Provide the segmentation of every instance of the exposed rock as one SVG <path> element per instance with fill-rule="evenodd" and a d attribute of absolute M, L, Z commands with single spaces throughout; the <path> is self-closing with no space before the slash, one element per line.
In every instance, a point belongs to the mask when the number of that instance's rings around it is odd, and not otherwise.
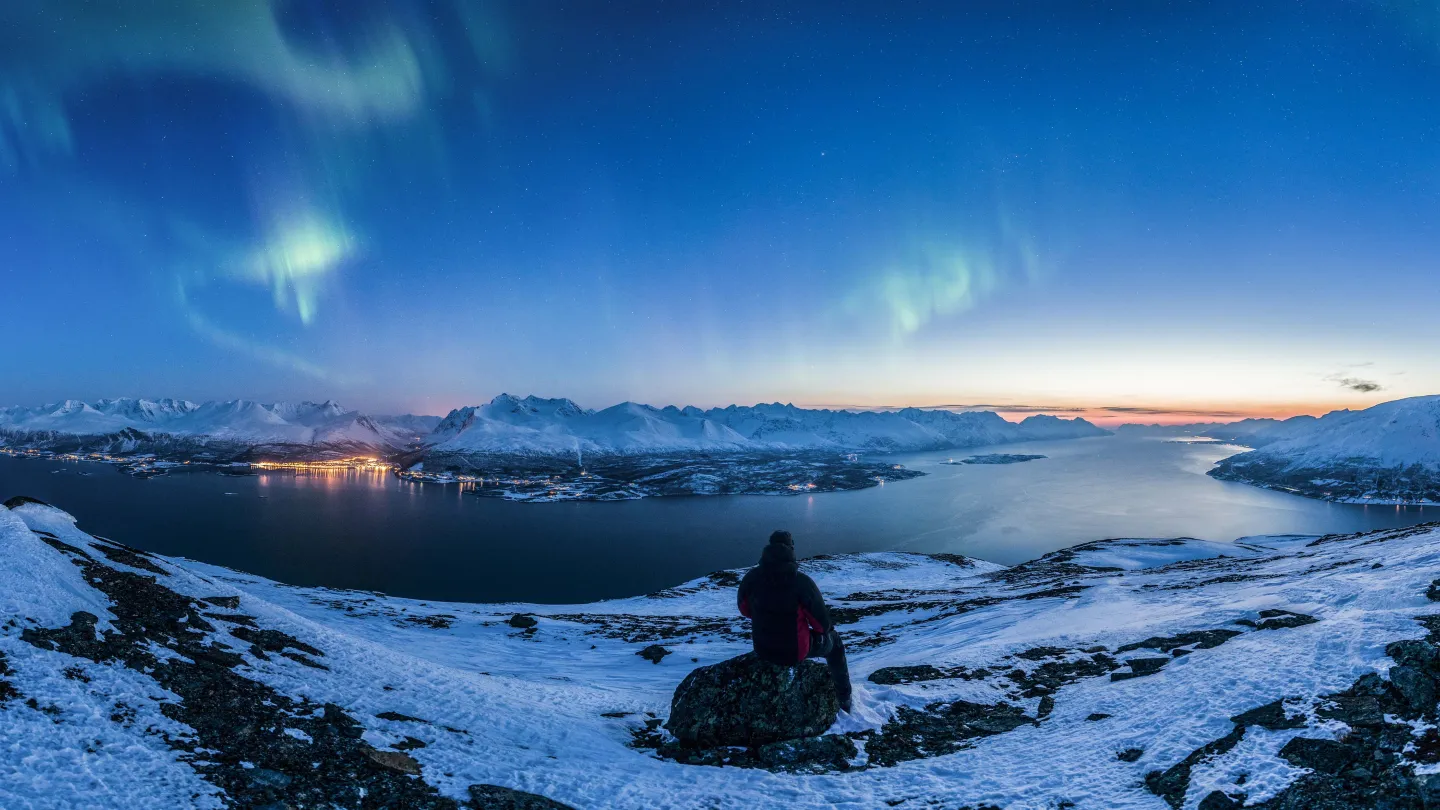
<path fill-rule="evenodd" d="M 794 771 L 810 769 L 827 770 L 848 770 L 850 760 L 858 756 L 858 751 L 853 741 L 845 735 L 828 735 L 771 743 L 758 747 L 753 754 L 760 765 L 773 770 Z"/>
<path fill-rule="evenodd" d="M 522 614 L 516 614 L 506 621 L 509 626 L 521 629 L 527 629 L 536 627 L 539 623 L 533 616 Z"/>
<path fill-rule="evenodd" d="M 1029 649 L 1016 653 L 1014 657 L 1032 661 L 1040 661 L 1045 659 L 1062 657 L 1069 653 L 1068 649 L 1050 646 L 1042 646 Z"/>
<path fill-rule="evenodd" d="M 473 785 L 468 788 L 470 799 L 468 806 L 477 810 L 573 810 L 573 808 L 540 795 L 492 785 Z"/>
<path fill-rule="evenodd" d="M 886 667 L 875 670 L 868 676 L 868 680 L 873 683 L 883 685 L 895 685 L 945 679 L 949 677 L 945 672 L 929 664 L 922 665 Z"/>
<path fill-rule="evenodd" d="M 1188 790 L 1191 771 L 1197 765 L 1232 749 L 1244 736 L 1245 726 L 1235 725 L 1227 735 L 1210 742 L 1192 752 L 1179 763 L 1164 771 L 1152 771 L 1145 776 L 1146 787 L 1177 810 L 1183 805 L 1185 795 Z"/>
<path fill-rule="evenodd" d="M 167 576 L 169 572 L 148 559 L 146 553 L 112 542 L 100 542 L 93 546 L 112 561 L 135 568 L 163 576 Z"/>
<path fill-rule="evenodd" d="M 723 746 L 759 746 L 778 741 L 820 736 L 834 723 L 839 707 L 827 666 L 815 661 L 804 661 L 797 667 L 780 667 L 760 660 L 752 652 L 720 663 L 695 669 L 683 680 L 674 693 L 670 717 L 664 726 L 685 746 L 708 748 Z"/>
<path fill-rule="evenodd" d="M 1177 648 L 1193 646 L 1199 649 L 1208 649 L 1217 647 L 1235 636 L 1242 635 L 1242 631 L 1223 629 L 1211 629 L 1181 633 L 1170 636 L 1161 636 L 1151 637 L 1139 642 L 1122 645 L 1116 649 L 1117 654 L 1144 648 L 1156 649 L 1162 652 L 1170 653 Z"/>
<path fill-rule="evenodd" d="M 1433 644 L 1423 640 L 1403 640 L 1388 644 L 1385 649 L 1387 655 L 1400 664 L 1421 669 L 1433 669 L 1440 665 L 1440 653 Z"/>
<path fill-rule="evenodd" d="M 231 610 L 235 610 L 239 608 L 240 604 L 240 596 L 216 596 L 214 597 L 204 597 L 203 601 L 215 606 Z"/>
<path fill-rule="evenodd" d="M 16 687 L 4 678 L 4 676 L 13 675 L 13 671 L 9 668 L 4 653 L 0 651 L 0 707 L 9 701 L 23 696 Z"/>
<path fill-rule="evenodd" d="M 901 685 L 910 683 L 949 679 L 982 679 L 990 676 L 991 672 L 985 669 L 970 670 L 964 667 L 952 667 L 940 668 L 927 664 L 920 665 L 886 667 L 875 670 L 867 677 L 870 682 L 881 685 Z M 847 641 L 847 647 L 851 646 Z"/>
<path fill-rule="evenodd" d="M 1197 810 L 1237 810 L 1243 807 L 1246 794 L 1238 794 L 1233 797 L 1216 789 L 1202 799 L 1198 806 Z"/>
<path fill-rule="evenodd" d="M 1137 761 L 1144 754 L 1143 749 L 1133 747 L 1121 751 L 1116 754 L 1116 758 L 1123 762 L 1132 763 Z"/>
<path fill-rule="evenodd" d="M 1436 707 L 1436 686 L 1432 678 L 1421 670 L 1410 666 L 1398 665 L 1391 668 L 1388 674 L 1391 682 L 1402 697 L 1414 715 L 1433 715 Z"/>
<path fill-rule="evenodd" d="M 1269 630 L 1293 628 L 1315 623 L 1319 620 L 1314 617 L 1306 614 L 1295 613 L 1288 611 L 1271 609 L 1260 611 L 1261 622 L 1256 625 L 1257 630 Z"/>
<path fill-rule="evenodd" d="M 652 644 L 637 652 L 637 655 L 655 664 L 659 664 L 663 658 L 671 653 L 671 651 L 659 645 Z"/>
<path fill-rule="evenodd" d="M 1312 769 L 1320 773 L 1339 774 L 1352 759 L 1353 753 L 1345 744 L 1332 740 L 1297 737 L 1292 739 L 1279 751 L 1278 755 L 1296 767 Z"/>
<path fill-rule="evenodd" d="M 1432 581 L 1427 589 L 1426 594 L 1427 598 L 1432 601 L 1440 601 L 1440 578 Z"/>
<path fill-rule="evenodd" d="M 380 750 L 371 748 L 365 752 L 370 760 L 383 767 L 401 773 L 411 775 L 419 775 L 421 771 L 420 765 L 413 757 L 401 752 Z"/>
<path fill-rule="evenodd" d="M 1130 666 L 1131 672 L 1115 672 L 1110 675 L 1111 681 L 1118 681 L 1150 675 L 1158 672 L 1173 659 L 1170 658 L 1134 658 L 1125 662 Z"/>
<path fill-rule="evenodd" d="M 257 629 L 246 626 L 241 626 L 230 629 L 230 635 L 253 644 L 268 652 L 283 653 L 288 649 L 292 648 L 314 656 L 325 656 L 322 651 L 283 632 L 269 629 Z"/>
<path fill-rule="evenodd" d="M 26 627 L 20 639 L 35 646 L 100 663 L 122 666 L 147 676 L 178 699 L 159 705 L 163 715 L 194 730 L 192 735 L 164 739 L 175 750 L 206 753 L 190 761 L 197 774 L 223 790 L 236 807 L 400 806 L 420 810 L 452 810 L 458 805 L 417 776 L 413 759 L 399 752 L 378 752 L 362 741 L 363 727 L 338 706 L 294 699 L 238 672 L 234 654 L 204 643 L 201 633 L 215 630 L 199 613 L 207 604 L 170 590 L 152 577 L 112 568 L 87 555 L 69 554 L 89 584 L 110 598 L 113 628 L 97 635 L 97 617 L 84 611 L 73 613 L 70 624 L 59 628 Z M 324 653 L 277 630 L 259 630 L 254 637 L 264 642 Z M 118 703 L 111 720 L 123 725 L 134 721 L 134 709 Z M 283 734 L 282 728 L 303 732 L 308 742 Z M 154 651 L 166 648 L 177 655 L 160 658 Z"/>
<path fill-rule="evenodd" d="M 1034 722 L 1033 718 L 1026 716 L 1020 708 L 1004 702 L 992 705 L 955 701 L 930 704 L 923 711 L 901 706 L 895 716 L 865 746 L 871 762 L 880 765 L 892 765 L 898 762 L 947 754 L 965 747 L 970 739 L 1003 733 Z"/>
<path fill-rule="evenodd" d="M 1086 717 L 1085 720 L 1093 722 L 1110 718 L 1113 715 L 1102 713 L 1092 713 Z"/>
<path fill-rule="evenodd" d="M 1084 657 L 1068 660 L 1053 660 L 1047 661 L 1029 672 L 1019 669 L 1013 670 L 1006 675 L 1023 689 L 1022 697 L 1034 697 L 1051 693 L 1062 686 L 1090 677 L 1101 676 L 1122 666 L 1115 659 L 1103 653 L 1095 653 Z"/>
<path fill-rule="evenodd" d="M 1233 723 L 1242 726 L 1257 726 L 1274 731 L 1304 727 L 1306 720 L 1304 715 L 1287 716 L 1283 700 L 1278 700 L 1247 711 L 1230 718 Z"/>
<path fill-rule="evenodd" d="M 251 783 L 260 788 L 266 788 L 283 789 L 289 786 L 293 780 L 290 776 L 278 771 L 266 768 L 251 768 L 247 773 Z"/>

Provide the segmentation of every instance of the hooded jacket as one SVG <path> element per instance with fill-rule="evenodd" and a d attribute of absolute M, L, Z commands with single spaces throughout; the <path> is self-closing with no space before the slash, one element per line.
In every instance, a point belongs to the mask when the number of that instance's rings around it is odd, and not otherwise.
<path fill-rule="evenodd" d="M 758 565 L 744 575 L 737 590 L 737 604 L 741 613 L 752 619 L 752 640 L 755 653 L 762 659 L 781 666 L 793 666 L 808 657 L 812 633 L 825 633 L 832 629 L 833 625 L 818 587 L 811 578 L 799 572 L 792 545 L 772 542 L 765 547 Z"/>

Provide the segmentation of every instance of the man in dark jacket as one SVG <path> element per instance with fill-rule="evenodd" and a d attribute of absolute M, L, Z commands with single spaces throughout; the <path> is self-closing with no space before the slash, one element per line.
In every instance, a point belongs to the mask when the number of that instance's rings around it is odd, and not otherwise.
<path fill-rule="evenodd" d="M 761 659 L 780 666 L 795 666 L 807 658 L 824 658 L 829 668 L 841 707 L 848 713 L 851 709 L 851 687 L 844 649 L 818 588 L 812 579 L 798 570 L 791 533 L 777 530 L 771 536 L 758 565 L 745 574 L 738 588 L 737 601 L 740 612 L 752 620 L 752 639 L 756 655 Z"/>

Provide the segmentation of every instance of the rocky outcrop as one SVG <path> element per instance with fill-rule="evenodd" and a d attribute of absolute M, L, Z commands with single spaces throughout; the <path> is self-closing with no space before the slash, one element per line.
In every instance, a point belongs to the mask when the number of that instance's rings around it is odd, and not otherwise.
<path fill-rule="evenodd" d="M 751 653 L 692 671 L 676 689 L 666 729 L 684 745 L 695 747 L 740 746 L 751 747 L 823 734 L 834 722 L 840 709 L 827 668 L 819 662 L 807 661 L 796 667 L 781 667 L 764 662 Z"/>
<path fill-rule="evenodd" d="M 675 690 L 670 718 L 664 725 L 671 739 L 646 734 L 636 737 L 642 747 L 654 747 L 660 756 L 687 764 L 763 768 L 778 771 L 828 771 L 848 769 L 859 750 L 847 736 L 823 734 L 836 720 L 839 708 L 828 669 L 816 661 L 806 661 L 795 667 L 782 667 L 766 663 L 751 653 L 692 671 Z"/>

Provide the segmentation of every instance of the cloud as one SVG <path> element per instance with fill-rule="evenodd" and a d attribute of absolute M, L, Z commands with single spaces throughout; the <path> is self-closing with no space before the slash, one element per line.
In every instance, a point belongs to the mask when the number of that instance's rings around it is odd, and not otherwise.
<path fill-rule="evenodd" d="M 1383 390 L 1383 386 L 1377 381 L 1356 376 L 1353 370 L 1373 366 L 1373 362 L 1347 364 L 1340 366 L 1341 370 L 1326 376 L 1324 380 L 1335 383 L 1347 390 L 1360 393 L 1371 393 Z"/>
<path fill-rule="evenodd" d="M 855 410 L 878 411 L 896 411 L 908 407 L 916 407 L 927 410 L 986 411 L 1013 413 L 1053 414 L 1077 414 L 1088 416 L 1111 414 L 1146 416 L 1184 416 L 1215 419 L 1232 419 L 1255 417 L 1255 413 L 1232 410 L 1154 407 L 1146 406 L 1083 406 L 1063 405 L 978 403 L 962 404 L 942 404 L 865 406 L 847 405 L 828 405 L 823 407 Z"/>
<path fill-rule="evenodd" d="M 1353 377 L 1342 377 L 1335 380 L 1343 387 L 1356 392 L 1369 393 L 1382 390 L 1383 388 L 1379 383 L 1369 380 Z"/>

